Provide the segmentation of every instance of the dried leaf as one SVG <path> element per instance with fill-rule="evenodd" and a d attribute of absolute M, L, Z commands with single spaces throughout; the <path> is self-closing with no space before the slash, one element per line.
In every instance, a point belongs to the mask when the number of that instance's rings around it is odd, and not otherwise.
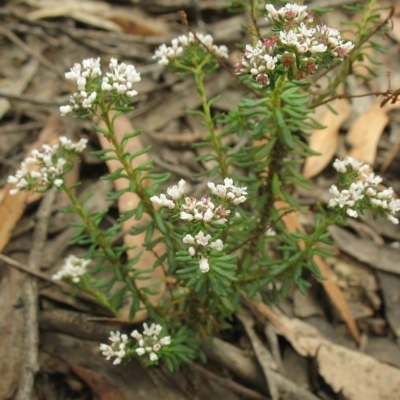
<path fill-rule="evenodd" d="M 119 25 L 125 33 L 142 36 L 166 36 L 170 30 L 170 26 L 167 24 L 160 18 L 153 18 L 148 14 L 136 7 L 132 13 L 132 8 L 120 7 L 114 7 L 107 15 L 108 19 Z"/>
<path fill-rule="evenodd" d="M 47 18 L 68 17 L 88 25 L 98 28 L 116 32 L 121 32 L 122 30 L 120 26 L 106 18 L 111 6 L 104 2 L 98 1 L 89 1 L 71 0 L 61 5 L 59 1 L 49 0 L 41 1 L 29 1 L 33 7 L 40 9 L 28 13 L 28 18 L 34 20 Z"/>
<path fill-rule="evenodd" d="M 314 327 L 296 318 L 289 318 L 276 308 L 267 306 L 263 303 L 253 303 L 259 312 L 271 321 L 279 333 L 287 339 L 299 354 L 305 357 L 315 357 L 318 365 L 320 374 L 336 393 L 340 393 L 346 400 L 357 400 L 361 399 L 376 400 L 391 400 L 400 398 L 400 370 L 396 368 L 380 362 L 365 354 L 331 343 Z"/>
<path fill-rule="evenodd" d="M 349 130 L 346 137 L 347 141 L 352 147 L 348 154 L 350 156 L 370 164 L 373 165 L 375 161 L 376 153 L 379 140 L 385 128 L 389 121 L 388 111 L 393 109 L 400 108 L 400 102 L 393 104 L 387 104 L 381 108 L 381 100 L 378 100 L 364 113 L 357 118 Z"/>
<path fill-rule="evenodd" d="M 317 129 L 312 132 L 309 143 L 311 149 L 320 153 L 320 155 L 308 157 L 305 162 L 303 171 L 303 175 L 307 178 L 311 178 L 315 176 L 325 168 L 331 160 L 335 153 L 338 145 L 339 137 L 339 129 L 351 114 L 351 106 L 347 99 L 336 99 L 331 104 L 332 107 L 338 114 L 333 113 L 327 106 L 323 115 L 318 122 L 324 126 L 324 129 Z"/>
<path fill-rule="evenodd" d="M 360 334 L 356 323 L 349 306 L 342 292 L 337 284 L 334 280 L 328 267 L 319 255 L 314 256 L 314 260 L 322 274 L 327 279 L 319 281 L 347 325 L 354 339 L 358 342 L 360 341 Z M 299 220 L 297 214 L 293 212 L 289 214 L 284 215 L 282 219 L 288 231 L 293 232 L 297 230 L 304 232 L 304 229 Z M 289 208 L 287 204 L 281 201 L 277 201 L 275 204 L 276 209 L 287 209 Z M 300 249 L 304 249 L 304 242 L 300 241 L 299 240 L 298 245 Z"/>

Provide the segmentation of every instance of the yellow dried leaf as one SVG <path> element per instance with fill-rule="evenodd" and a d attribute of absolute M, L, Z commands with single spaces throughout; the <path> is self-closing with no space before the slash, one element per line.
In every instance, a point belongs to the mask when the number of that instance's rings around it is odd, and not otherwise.
<path fill-rule="evenodd" d="M 327 106 L 324 113 L 318 122 L 324 126 L 324 129 L 317 129 L 312 132 L 309 142 L 311 149 L 320 153 L 320 155 L 308 157 L 305 162 L 303 171 L 303 175 L 307 178 L 311 178 L 315 176 L 325 168 L 332 159 L 337 149 L 339 137 L 339 130 L 342 125 L 350 115 L 351 111 L 350 103 L 345 99 L 336 99 L 331 104 L 332 108 L 336 110 L 337 114 L 334 114 Z"/>
<path fill-rule="evenodd" d="M 385 128 L 389 121 L 388 111 L 396 108 L 400 108 L 400 102 L 393 104 L 388 103 L 383 107 L 380 106 L 382 100 L 378 100 L 367 110 L 355 120 L 348 132 L 346 138 L 351 147 L 348 155 L 357 159 L 373 165 L 375 161 L 376 153 L 379 140 Z"/>

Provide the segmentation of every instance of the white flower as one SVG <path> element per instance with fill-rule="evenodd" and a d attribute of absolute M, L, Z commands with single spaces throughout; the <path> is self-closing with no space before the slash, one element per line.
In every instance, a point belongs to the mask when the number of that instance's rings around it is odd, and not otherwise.
<path fill-rule="evenodd" d="M 204 273 L 208 272 L 210 268 L 209 264 L 208 259 L 203 256 L 201 256 L 199 262 L 200 271 L 203 273 Z"/>
<path fill-rule="evenodd" d="M 73 111 L 73 109 L 71 105 L 66 105 L 64 106 L 60 106 L 60 108 L 59 108 L 61 116 L 65 116 L 68 112 L 69 113 Z"/>
<path fill-rule="evenodd" d="M 160 196 L 154 196 L 150 197 L 150 199 L 153 203 L 157 204 L 162 207 L 167 207 L 170 209 L 176 208 L 175 207 L 175 203 L 171 200 L 166 198 L 165 194 L 160 194 Z"/>
<path fill-rule="evenodd" d="M 313 54 L 326 52 L 325 51 L 327 50 L 327 46 L 323 44 L 317 44 L 309 47 L 309 51 Z"/>
<path fill-rule="evenodd" d="M 271 18 L 275 19 L 279 16 L 278 12 L 272 4 L 266 4 L 265 7 L 268 13 Z"/>
<path fill-rule="evenodd" d="M 190 221 L 194 219 L 194 216 L 193 215 L 182 211 L 181 213 L 180 211 L 180 217 L 182 220 L 186 220 Z"/>
<path fill-rule="evenodd" d="M 186 185 L 186 181 L 185 181 L 182 179 L 181 179 L 178 184 L 168 188 L 167 190 L 167 194 L 174 200 L 178 200 L 183 194 L 184 196 L 184 186 Z"/>
<path fill-rule="evenodd" d="M 151 361 L 155 361 L 158 360 L 158 356 L 153 352 L 151 352 L 149 356 L 149 357 Z"/>
<path fill-rule="evenodd" d="M 358 215 L 357 211 L 354 210 L 349 208 L 349 209 L 346 210 L 346 214 L 351 217 L 353 218 L 357 218 L 358 216 Z"/>
<path fill-rule="evenodd" d="M 132 97 L 138 94 L 136 90 L 133 90 L 133 84 L 141 81 L 140 73 L 136 69 L 132 64 L 119 63 L 117 59 L 111 58 L 109 65 L 109 72 L 107 72 L 103 78 L 102 85 L 102 90 L 107 91 L 113 91 L 120 95 L 125 94 L 129 97 Z"/>
<path fill-rule="evenodd" d="M 195 234 L 195 239 L 198 244 L 202 246 L 207 246 L 209 241 L 211 238 L 211 236 L 209 234 L 205 235 L 204 234 L 201 230 L 196 236 Z"/>
<path fill-rule="evenodd" d="M 75 152 L 80 153 L 87 147 L 88 139 L 84 138 L 82 138 L 77 142 L 73 142 L 67 138 L 63 136 L 61 136 L 59 140 L 60 142 L 61 147 L 67 150 L 70 150 Z"/>
<path fill-rule="evenodd" d="M 387 214 L 386 216 L 388 220 L 394 224 L 399 224 L 399 219 L 390 214 Z"/>
<path fill-rule="evenodd" d="M 111 357 L 115 357 L 113 364 L 115 365 L 120 364 L 122 360 L 126 355 L 126 346 L 128 342 L 128 338 L 126 334 L 122 334 L 118 331 L 116 332 L 110 332 L 109 340 L 112 342 L 111 346 L 104 344 L 100 344 L 100 350 L 108 361 Z"/>
<path fill-rule="evenodd" d="M 164 336 L 166 337 L 161 338 L 159 342 L 161 346 L 166 346 L 171 344 L 171 337 L 169 336 Z"/>
<path fill-rule="evenodd" d="M 195 240 L 193 236 L 189 234 L 188 234 L 182 239 L 183 243 L 188 244 L 194 244 L 195 242 Z"/>
<path fill-rule="evenodd" d="M 136 330 L 135 330 L 131 332 L 131 336 L 137 340 L 139 340 L 143 338 L 142 334 L 141 334 Z"/>
<path fill-rule="evenodd" d="M 365 182 L 368 184 L 373 185 L 371 186 L 376 186 L 382 182 L 383 180 L 380 176 L 373 174 L 375 173 L 371 173 L 367 175 L 365 175 Z"/>
<path fill-rule="evenodd" d="M 152 323 L 149 327 L 147 323 L 143 323 L 143 334 L 141 334 L 135 329 L 131 334 L 131 336 L 138 340 L 138 347 L 134 350 L 138 356 L 143 356 L 147 357 L 151 361 L 157 361 L 159 358 L 155 352 L 160 352 L 163 346 L 171 345 L 171 340 L 170 336 L 166 336 L 162 338 L 158 338 L 162 330 L 162 326 L 158 324 Z"/>
<path fill-rule="evenodd" d="M 162 65 L 168 65 L 171 60 L 176 58 L 180 56 L 183 52 L 185 47 L 194 46 L 198 46 L 200 42 L 206 49 L 217 57 L 228 58 L 228 49 L 225 45 L 219 46 L 213 44 L 213 38 L 210 34 L 205 35 L 198 33 L 194 34 L 190 31 L 188 35 L 182 35 L 176 38 L 172 39 L 170 47 L 165 44 L 160 45 L 153 55 L 153 59 L 158 60 L 158 63 Z"/>
<path fill-rule="evenodd" d="M 140 347 L 135 350 L 138 355 L 141 356 L 145 354 L 146 352 L 144 348 L 142 347 Z"/>
<path fill-rule="evenodd" d="M 66 278 L 72 278 L 72 282 L 78 283 L 83 275 L 87 272 L 87 266 L 90 264 L 91 260 L 87 260 L 79 258 L 74 255 L 69 255 L 64 261 L 62 268 L 56 273 L 52 277 L 53 280 L 58 280 Z"/>
<path fill-rule="evenodd" d="M 223 243 L 221 239 L 217 239 L 217 240 L 211 243 L 210 244 L 210 248 L 218 251 L 222 251 L 223 247 Z"/>
<path fill-rule="evenodd" d="M 109 360 L 114 354 L 114 352 L 111 346 L 104 344 L 100 344 L 100 351 L 102 351 L 102 353 L 106 358 L 106 360 Z"/>
<path fill-rule="evenodd" d="M 329 206 L 333 208 L 337 207 L 344 208 L 348 216 L 353 217 L 357 217 L 358 213 L 356 209 L 359 201 L 363 200 L 362 207 L 368 207 L 368 203 L 371 208 L 377 209 L 383 213 L 392 223 L 398 223 L 398 219 L 393 215 L 400 210 L 400 200 L 394 199 L 394 190 L 390 188 L 379 191 L 378 185 L 382 182 L 382 178 L 370 171 L 369 165 L 348 156 L 343 160 L 336 159 L 333 166 L 339 173 L 356 172 L 356 175 L 348 175 L 354 179 L 349 186 L 341 191 L 334 185 L 329 190 L 335 197 L 329 200 Z"/>

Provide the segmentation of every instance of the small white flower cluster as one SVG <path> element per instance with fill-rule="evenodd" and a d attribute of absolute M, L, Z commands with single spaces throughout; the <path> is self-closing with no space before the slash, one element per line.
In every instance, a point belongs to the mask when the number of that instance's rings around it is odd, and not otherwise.
<path fill-rule="evenodd" d="M 133 65 L 128 65 L 124 63 L 119 64 L 117 59 L 113 58 L 110 61 L 109 66 L 110 72 L 106 72 L 101 86 L 102 90 L 107 91 L 114 91 L 119 94 L 125 94 L 129 97 L 133 97 L 139 93 L 135 90 L 132 90 L 133 84 L 141 81 L 140 73 L 138 73 Z"/>
<path fill-rule="evenodd" d="M 123 358 L 127 355 L 127 351 L 128 337 L 126 334 L 122 334 L 118 331 L 115 333 L 111 331 L 109 339 L 112 343 L 112 345 L 100 344 L 100 350 L 107 360 L 113 357 L 116 357 L 112 364 L 116 365 L 120 364 Z"/>
<path fill-rule="evenodd" d="M 166 336 L 159 338 L 162 329 L 161 325 L 152 323 L 149 328 L 146 322 L 143 325 L 144 329 L 142 334 L 135 330 L 131 332 L 130 336 L 137 340 L 137 345 L 134 351 L 139 356 L 147 356 L 149 361 L 154 362 L 158 360 L 159 356 L 157 355 L 163 346 L 167 346 L 171 344 L 171 336 Z M 120 364 L 123 358 L 132 354 L 131 347 L 128 336 L 117 331 L 118 332 L 110 332 L 110 337 L 111 345 L 104 344 L 100 344 L 100 350 L 107 360 L 115 356 L 114 365 Z"/>
<path fill-rule="evenodd" d="M 268 13 L 268 17 L 272 23 L 276 22 L 283 23 L 288 23 L 291 21 L 299 23 L 304 21 L 309 22 L 313 22 L 313 17 L 312 13 L 307 10 L 307 6 L 304 6 L 292 3 L 287 3 L 285 6 L 278 10 L 271 4 L 267 4 L 265 7 Z"/>
<path fill-rule="evenodd" d="M 178 209 L 180 219 L 188 222 L 199 223 L 205 223 L 204 229 L 211 228 L 206 224 L 220 225 L 225 224 L 231 213 L 229 207 L 236 206 L 244 202 L 247 198 L 247 188 L 234 185 L 232 178 L 224 178 L 224 184 L 216 184 L 212 182 L 208 182 L 208 187 L 213 195 L 217 197 L 214 199 L 222 204 L 216 206 L 209 195 L 205 195 L 199 200 L 192 197 L 184 197 L 185 192 L 184 188 L 186 184 L 185 180 L 180 180 L 178 184 L 167 189 L 167 195 L 154 196 L 149 199 L 160 207 L 166 207 L 172 210 Z M 195 236 L 188 234 L 183 239 L 183 243 L 189 245 L 188 251 L 189 255 L 199 257 L 199 266 L 202 273 L 209 272 L 210 267 L 208 259 L 208 254 L 210 250 L 222 251 L 223 247 L 223 243 L 221 239 L 211 241 L 211 235 L 195 228 Z"/>
<path fill-rule="evenodd" d="M 62 116 L 75 110 L 84 109 L 90 109 L 94 107 L 94 103 L 101 91 L 106 92 L 112 92 L 119 95 L 124 95 L 131 97 L 137 95 L 137 91 L 133 89 L 133 84 L 141 80 L 140 73 L 138 73 L 133 65 L 128 65 L 124 63 L 119 64 L 118 59 L 111 58 L 109 65 L 109 72 L 106 72 L 104 76 L 101 70 L 100 62 L 100 58 L 90 58 L 82 61 L 82 64 L 78 63 L 74 64 L 70 71 L 65 73 L 65 78 L 75 82 L 77 87 L 76 91 L 70 98 L 70 105 L 60 106 L 60 112 Z"/>
<path fill-rule="evenodd" d="M 75 255 L 70 255 L 65 259 L 62 267 L 57 273 L 53 274 L 52 279 L 55 280 L 60 280 L 66 278 L 72 278 L 72 282 L 79 283 L 82 275 L 84 275 L 87 271 L 87 267 L 90 263 L 92 261 L 76 257 Z"/>
<path fill-rule="evenodd" d="M 198 253 L 200 255 L 199 266 L 202 273 L 208 272 L 210 268 L 208 258 L 204 255 L 207 254 L 207 249 L 211 249 L 219 251 L 222 251 L 223 247 L 223 243 L 221 239 L 218 239 L 214 241 L 210 241 L 211 237 L 209 234 L 205 235 L 201 230 L 198 234 L 193 237 L 192 235 L 188 234 L 183 238 L 183 243 L 191 245 L 188 249 L 189 255 L 194 256 Z"/>
<path fill-rule="evenodd" d="M 183 211 L 181 213 L 181 219 L 192 221 L 195 220 L 209 222 L 213 219 L 218 220 L 222 223 L 226 221 L 224 217 L 231 212 L 220 206 L 216 208 L 209 195 L 203 196 L 199 202 L 196 198 L 186 197 L 182 205 L 180 201 L 185 192 L 184 188 L 186 183 L 182 178 L 178 184 L 167 189 L 167 195 L 163 194 L 159 196 L 152 196 L 150 200 L 161 207 L 166 207 L 173 210 L 179 203 Z M 243 203 L 246 199 L 247 191 L 247 187 L 239 187 L 233 184 L 232 178 L 224 178 L 224 184 L 215 185 L 213 182 L 208 182 L 208 186 L 212 193 L 228 204 L 230 203 L 236 205 Z"/>
<path fill-rule="evenodd" d="M 150 199 L 151 201 L 161 207 L 166 207 L 170 209 L 171 209 L 175 208 L 175 204 L 184 194 L 184 188 L 186 184 L 185 180 L 181 179 L 178 184 L 168 188 L 167 193 L 170 198 L 169 200 L 165 194 L 160 194 L 160 196 L 152 196 Z"/>
<path fill-rule="evenodd" d="M 222 205 L 215 207 L 214 203 L 211 201 L 211 197 L 205 194 L 200 200 L 190 197 L 185 197 L 185 201 L 181 206 L 180 219 L 188 221 L 196 221 L 211 222 L 215 224 L 224 224 L 228 219 L 224 218 L 230 214 L 230 210 L 228 210 Z"/>
<path fill-rule="evenodd" d="M 138 347 L 134 350 L 139 356 L 148 355 L 150 361 L 154 362 L 158 360 L 157 352 L 164 346 L 167 346 L 171 344 L 171 336 L 165 336 L 159 339 L 159 336 L 162 330 L 162 325 L 152 323 L 150 327 L 145 323 L 143 325 L 144 329 L 142 335 L 135 329 L 130 335 L 138 341 Z"/>
<path fill-rule="evenodd" d="M 213 37 L 209 34 L 203 35 L 205 34 L 198 33 L 194 34 L 190 31 L 188 35 L 182 35 L 178 37 L 173 39 L 170 46 L 163 44 L 156 50 L 154 56 L 153 54 L 153 59 L 159 59 L 158 63 L 162 65 L 168 65 L 171 60 L 176 58 L 182 55 L 184 48 L 188 47 L 192 45 L 197 45 L 201 44 L 210 52 L 215 56 L 223 58 L 228 58 L 228 48 L 224 45 L 218 46 L 213 43 L 214 41 Z"/>
<path fill-rule="evenodd" d="M 10 183 L 15 184 L 15 188 L 10 190 L 10 194 L 14 195 L 23 190 L 45 190 L 53 185 L 59 187 L 63 184 L 64 170 L 67 160 L 58 155 L 64 150 L 73 153 L 81 153 L 86 147 L 87 139 L 80 139 L 80 141 L 75 143 L 65 137 L 60 137 L 59 143 L 52 146 L 45 144 L 42 147 L 42 151 L 35 149 L 31 151 L 31 157 L 26 158 L 21 164 L 15 175 L 10 175 L 7 180 Z"/>
<path fill-rule="evenodd" d="M 330 192 L 334 196 L 329 202 L 329 206 L 333 208 L 344 208 L 347 215 L 354 218 L 358 217 L 357 206 L 361 200 L 368 206 L 380 211 L 384 213 L 388 220 L 395 224 L 399 224 L 399 220 L 394 215 L 400 211 L 400 200 L 394 198 L 394 190 L 390 188 L 383 190 L 379 190 L 378 185 L 382 182 L 382 178 L 374 173 L 370 172 L 370 166 L 351 157 L 347 157 L 343 160 L 336 159 L 333 165 L 336 170 L 341 174 L 352 173 L 356 173 L 354 178 L 349 187 L 340 191 L 335 185 L 331 185 Z"/>
<path fill-rule="evenodd" d="M 242 57 L 236 64 L 236 74 L 250 74 L 257 82 L 261 88 L 270 84 L 272 71 L 279 69 L 280 74 L 292 68 L 298 68 L 302 73 L 311 74 L 319 67 L 325 67 L 336 58 L 343 60 L 355 45 L 351 41 L 344 42 L 339 31 L 326 25 L 319 25 L 315 27 L 309 27 L 313 20 L 312 14 L 307 11 L 307 7 L 289 3 L 278 11 L 270 4 L 266 4 L 267 17 L 272 23 L 273 34 L 263 40 L 259 40 L 254 47 L 250 45 L 246 46 Z"/>
<path fill-rule="evenodd" d="M 239 187 L 233 184 L 233 180 L 230 178 L 224 178 L 224 185 L 220 184 L 216 185 L 212 182 L 208 182 L 208 186 L 212 193 L 217 196 L 230 202 L 235 205 L 242 203 L 247 199 L 246 194 L 247 196 L 247 187 Z"/>

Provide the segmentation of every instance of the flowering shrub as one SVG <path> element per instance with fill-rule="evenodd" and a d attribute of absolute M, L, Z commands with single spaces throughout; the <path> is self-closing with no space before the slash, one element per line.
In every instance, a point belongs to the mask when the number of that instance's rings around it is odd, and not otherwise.
<path fill-rule="evenodd" d="M 87 59 L 75 64 L 65 76 L 77 84 L 68 104 L 59 108 L 62 115 L 73 113 L 82 118 L 100 118 L 106 128 L 94 125 L 93 129 L 107 138 L 113 148 L 96 152 L 104 161 L 111 159 L 119 161 L 120 169 L 103 177 L 109 180 L 124 179 L 129 181 L 128 188 L 109 194 L 108 200 L 118 200 L 124 193 L 133 192 L 140 198 L 137 206 L 121 215 L 114 226 L 104 230 L 100 225 L 105 212 L 91 214 L 63 179 L 87 144 L 85 138 L 75 143 L 64 137 L 54 146 L 43 145 L 43 151 L 35 151 L 7 181 L 16 185 L 11 194 L 24 190 L 44 191 L 54 187 L 65 192 L 71 203 L 68 211 L 77 213 L 81 219 L 74 242 L 86 246 L 87 251 L 79 257 L 71 255 L 52 279 L 66 279 L 77 289 L 91 294 L 116 316 L 123 306 L 130 305 L 130 319 L 140 310 L 146 310 L 151 325 L 143 324 L 143 333 L 135 330 L 130 334 L 110 332 L 110 345 L 101 344 L 100 351 L 116 365 L 136 355 L 147 365 L 157 364 L 161 359 L 171 371 L 201 355 L 200 342 L 228 327 L 233 314 L 240 309 L 240 294 L 271 300 L 285 295 L 294 283 L 303 294 L 310 284 L 304 277 L 304 269 L 323 279 L 313 257 L 327 253 L 317 245 L 327 240 L 327 228 L 334 223 L 345 223 L 348 217 L 358 218 L 367 209 L 396 223 L 400 205 L 392 189 L 380 188 L 382 178 L 372 173 L 368 165 L 351 158 L 337 159 L 333 164 L 339 175 L 338 183 L 330 188 L 332 197 L 326 210 L 321 206 L 313 233 L 289 232 L 282 222 L 283 213 L 303 209 L 293 195 L 293 185 L 307 186 L 308 182 L 298 171 L 297 165 L 313 153 L 304 139 L 311 130 L 321 126 L 312 118 L 312 108 L 327 100 L 346 79 L 351 70 L 346 63 L 362 58 L 365 42 L 354 43 L 343 40 L 339 30 L 325 25 L 313 25 L 313 17 L 306 6 L 289 3 L 278 10 L 270 3 L 265 6 L 267 20 L 271 23 L 271 32 L 265 37 L 257 36 L 253 43 L 245 45 L 244 51 L 236 66 L 236 73 L 249 90 L 236 109 L 227 114 L 212 115 L 211 105 L 214 100 L 207 97 L 204 80 L 219 67 L 220 58 L 228 58 L 228 47 L 214 44 L 213 36 L 190 32 L 173 40 L 170 46 L 163 44 L 156 50 L 153 58 L 171 70 L 193 76 L 201 103 L 201 110 L 196 111 L 203 119 L 209 133 L 199 145 L 209 150 L 198 161 L 214 161 L 214 166 L 200 175 L 206 176 L 201 198 L 193 198 L 183 179 L 163 191 L 161 187 L 169 178 L 168 174 L 147 172 L 153 167 L 149 160 L 134 168 L 131 162 L 149 149 L 131 155 L 126 149 L 127 141 L 141 132 L 126 133 L 121 141 L 116 137 L 114 124 L 119 115 L 132 109 L 130 102 L 137 93 L 135 85 L 141 78 L 135 67 L 112 58 L 105 73 L 98 58 Z M 113 238 L 126 220 L 132 217 L 139 221 L 145 212 L 149 216 L 143 224 L 132 229 L 132 236 L 145 232 L 143 247 L 157 256 L 157 261 L 145 271 L 137 266 L 141 259 L 141 253 L 126 261 L 127 245 L 114 245 Z M 335 66 L 337 73 L 329 88 L 320 93 L 310 90 L 313 86 L 312 74 L 323 69 L 333 71 Z M 138 285 L 156 268 L 163 269 L 168 290 L 161 294 L 151 281 L 148 286 Z M 364 23 L 357 25 L 359 38 L 369 38 L 375 27 L 371 25 L 373 10 Z M 222 139 L 229 134 L 245 139 L 236 152 L 225 145 Z M 277 201 L 287 205 L 287 210 L 276 207 Z M 270 242 L 278 255 L 271 255 Z M 161 298 L 156 303 L 152 298 L 153 294 Z M 104 271 L 108 272 L 107 280 L 101 277 Z"/>

